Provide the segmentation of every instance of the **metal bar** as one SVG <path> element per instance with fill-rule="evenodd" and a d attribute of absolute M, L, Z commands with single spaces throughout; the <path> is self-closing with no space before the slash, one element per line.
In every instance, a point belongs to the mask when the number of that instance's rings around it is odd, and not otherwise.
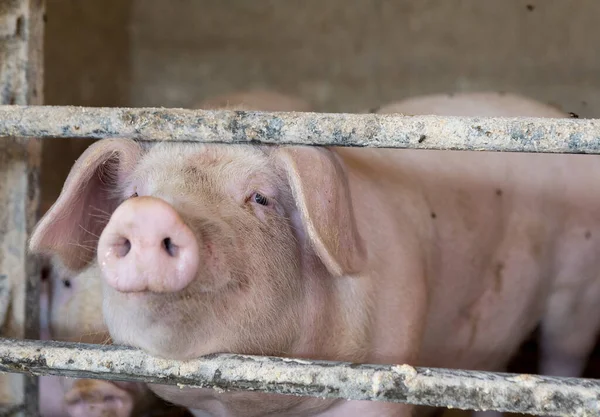
<path fill-rule="evenodd" d="M 0 136 L 98 138 L 119 137 L 150 141 L 163 141 L 168 140 L 225 143 L 252 143 L 350 146 L 453 150 L 476 150 L 559 153 L 600 153 L 600 119 L 553 118 L 499 118 L 420 116 L 361 114 L 297 113 L 221 110 L 204 110 L 149 108 L 104 108 L 57 106 L 0 106 Z"/>
<path fill-rule="evenodd" d="M 12 417 L 16 415 L 25 411 L 25 406 L 26 405 L 22 404 L 20 405 L 5 407 L 1 407 L 0 410 L 0 417 Z"/>
<path fill-rule="evenodd" d="M 15 137 L 0 142 L 0 228 L 0 335 L 14 338 L 39 338 L 39 292 L 37 284 L 39 280 L 37 261 L 27 251 L 27 240 L 37 220 L 38 198 L 38 178 L 41 154 L 41 142 L 33 138 Z M 43 16 L 46 3 L 42 0 L 0 0 L 0 104 L 9 105 L 41 104 L 43 99 Z M 3 413 L 15 415 L 38 416 L 38 382 L 35 376 L 3 375 L 0 381 L 0 404 L 4 405 Z"/>
<path fill-rule="evenodd" d="M 39 375 L 47 374 L 70 377 L 131 381 L 192 387 L 210 388 L 222 391 L 253 391 L 311 397 L 410 403 L 419 405 L 477 410 L 492 410 L 540 415 L 573 416 L 581 417 L 596 416 L 600 413 L 600 382 L 596 380 L 429 368 L 417 368 L 406 365 L 375 365 L 228 354 L 213 354 L 198 359 L 181 362 L 152 357 L 137 349 L 114 345 L 107 346 L 49 341 L 31 341 L 0 339 L 0 370 L 7 372 L 31 373 Z"/>

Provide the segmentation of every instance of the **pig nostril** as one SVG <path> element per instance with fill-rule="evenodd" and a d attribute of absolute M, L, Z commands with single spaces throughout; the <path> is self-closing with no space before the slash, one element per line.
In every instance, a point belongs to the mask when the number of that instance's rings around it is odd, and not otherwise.
<path fill-rule="evenodd" d="M 162 243 L 164 248 L 171 257 L 176 257 L 178 252 L 178 247 L 171 242 L 173 241 L 169 238 L 165 238 Z"/>
<path fill-rule="evenodd" d="M 120 258 L 127 256 L 131 249 L 131 244 L 130 240 L 126 238 L 122 238 L 121 240 L 116 247 L 117 251 L 117 256 Z"/>
<path fill-rule="evenodd" d="M 46 281 L 49 278 L 50 274 L 50 268 L 48 267 L 43 267 L 41 271 L 41 277 L 42 281 Z"/>

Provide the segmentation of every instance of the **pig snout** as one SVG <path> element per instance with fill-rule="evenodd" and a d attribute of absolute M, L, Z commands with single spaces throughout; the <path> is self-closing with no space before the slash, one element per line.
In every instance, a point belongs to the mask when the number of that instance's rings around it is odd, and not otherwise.
<path fill-rule="evenodd" d="M 98 245 L 98 262 L 105 280 L 108 285 L 121 292 L 139 292 L 146 291 L 160 293 L 181 291 L 194 280 L 199 266 L 199 245 L 193 232 L 185 223 L 173 207 L 163 200 L 152 197 L 133 197 L 122 203 L 114 212 L 100 237 Z"/>
<path fill-rule="evenodd" d="M 134 400 L 131 394 L 112 383 L 105 381 L 84 379 L 75 381 L 72 388 L 65 394 L 64 401 L 67 413 L 71 417 L 130 417 L 134 408 Z"/>

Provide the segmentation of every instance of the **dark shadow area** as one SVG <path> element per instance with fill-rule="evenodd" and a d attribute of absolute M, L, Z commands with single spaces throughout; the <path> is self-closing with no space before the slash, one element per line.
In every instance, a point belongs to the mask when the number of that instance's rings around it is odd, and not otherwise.
<path fill-rule="evenodd" d="M 132 0 L 104 0 L 100 2 L 91 2 L 76 0 L 48 0 L 46 8 L 46 24 L 44 52 L 45 75 L 44 80 L 44 104 L 51 105 L 112 106 L 123 106 L 129 104 L 130 66 L 130 40 L 129 31 L 131 16 Z M 77 158 L 93 141 L 86 139 L 48 139 L 49 146 L 43 146 L 41 176 L 41 206 L 43 213 L 58 196 L 71 167 Z"/>
<path fill-rule="evenodd" d="M 508 372 L 537 374 L 539 372 L 538 365 L 540 352 L 539 339 L 539 328 L 536 328 L 527 340 L 522 344 L 520 349 L 511 362 L 509 366 Z M 596 379 L 600 378 L 600 338 L 599 336 L 593 351 L 590 356 L 582 378 L 591 378 Z"/>

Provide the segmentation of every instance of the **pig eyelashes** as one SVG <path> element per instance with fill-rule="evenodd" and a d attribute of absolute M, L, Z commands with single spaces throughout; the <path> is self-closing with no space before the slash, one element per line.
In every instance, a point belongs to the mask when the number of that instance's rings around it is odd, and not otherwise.
<path fill-rule="evenodd" d="M 267 206 L 268 206 L 269 202 L 269 199 L 263 195 L 257 192 L 256 192 L 251 197 L 253 201 L 260 205 Z"/>
<path fill-rule="evenodd" d="M 250 196 L 246 197 L 245 202 L 252 202 L 266 207 L 272 205 L 273 201 L 272 199 L 258 192 L 253 192 Z"/>

